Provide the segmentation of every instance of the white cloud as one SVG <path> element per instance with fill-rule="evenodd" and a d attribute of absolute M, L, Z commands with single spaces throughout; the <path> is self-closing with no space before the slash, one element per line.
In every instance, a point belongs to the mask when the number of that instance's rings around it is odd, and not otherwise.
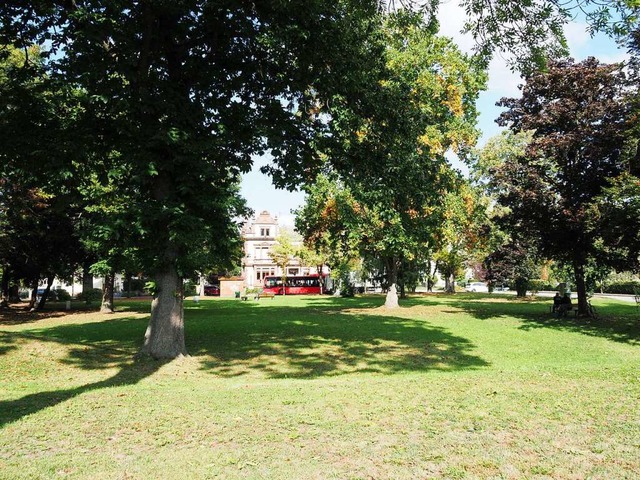
<path fill-rule="evenodd" d="M 277 213 L 273 216 L 277 216 L 278 224 L 281 226 L 285 226 L 291 229 L 292 230 L 294 229 L 295 221 L 295 216 L 292 214 L 287 214 Z"/>
<path fill-rule="evenodd" d="M 451 0 L 447 0 L 440 4 L 438 12 L 438 19 L 440 23 L 440 35 L 453 38 L 463 52 L 467 53 L 471 53 L 475 44 L 471 34 L 461 34 L 466 20 L 466 15 L 464 10 L 457 1 Z"/>
<path fill-rule="evenodd" d="M 569 49 L 572 55 L 584 48 L 588 44 L 591 39 L 587 24 L 582 22 L 572 22 L 564 26 L 564 31 Z"/>

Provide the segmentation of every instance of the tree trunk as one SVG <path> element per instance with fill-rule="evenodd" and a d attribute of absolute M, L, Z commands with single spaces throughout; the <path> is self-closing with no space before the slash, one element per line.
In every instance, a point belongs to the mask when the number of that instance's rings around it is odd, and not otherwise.
<path fill-rule="evenodd" d="M 402 282 L 403 283 L 398 283 L 399 297 L 401 299 L 406 299 L 407 297 L 405 284 Z"/>
<path fill-rule="evenodd" d="M 19 286 L 17 285 L 10 285 L 9 288 L 9 302 L 12 303 L 21 303 L 21 300 L 22 301 L 20 297 Z"/>
<path fill-rule="evenodd" d="M 455 288 L 455 278 L 453 274 L 445 274 L 445 292 L 449 293 L 454 294 L 456 293 Z"/>
<path fill-rule="evenodd" d="M 93 288 L 93 275 L 89 272 L 90 264 L 89 262 L 85 262 L 83 266 L 82 281 L 82 291 L 87 292 Z"/>
<path fill-rule="evenodd" d="M 8 265 L 4 264 L 2 270 L 2 279 L 0 283 L 0 308 L 7 307 L 10 301 L 9 282 L 10 275 L 8 269 Z"/>
<path fill-rule="evenodd" d="M 42 296 L 41 297 L 39 302 L 37 306 L 37 310 L 43 310 L 47 300 L 48 300 L 49 294 L 51 287 L 52 284 L 55 277 L 54 275 L 49 275 L 47 278 L 47 285 Z"/>
<path fill-rule="evenodd" d="M 185 344 L 184 325 L 183 294 L 182 280 L 179 276 L 175 266 L 171 265 L 163 271 L 156 273 L 156 289 L 152 303 L 150 322 L 146 331 L 142 352 L 156 359 L 171 359 L 187 355 Z"/>
<path fill-rule="evenodd" d="M 323 270 L 322 265 L 318 265 L 316 266 L 319 278 L 320 290 L 320 291 L 321 296 L 324 292 L 324 285 Z"/>
<path fill-rule="evenodd" d="M 526 297 L 526 294 L 528 289 L 529 283 L 528 279 L 522 278 L 523 277 L 519 277 L 515 279 L 516 296 L 522 298 Z"/>
<path fill-rule="evenodd" d="M 586 289 L 584 266 L 584 262 L 582 262 L 578 259 L 574 259 L 574 270 L 577 294 L 578 296 L 578 315 L 583 316 L 589 316 L 590 314 L 588 306 L 588 301 Z"/>
<path fill-rule="evenodd" d="M 385 303 L 385 307 L 391 309 L 400 307 L 399 306 L 397 290 L 397 284 L 398 270 L 397 263 L 394 259 L 390 259 L 387 264 L 388 279 L 389 287 L 386 297 Z"/>
<path fill-rule="evenodd" d="M 100 313 L 114 313 L 114 286 L 115 276 L 114 272 L 109 272 L 104 278 L 103 282 L 102 301 L 100 311 Z"/>

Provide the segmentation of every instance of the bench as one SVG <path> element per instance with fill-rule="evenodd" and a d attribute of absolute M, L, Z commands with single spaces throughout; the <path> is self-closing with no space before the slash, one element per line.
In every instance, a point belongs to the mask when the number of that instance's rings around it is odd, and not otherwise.
<path fill-rule="evenodd" d="M 250 298 L 257 301 L 261 298 L 274 298 L 275 294 L 273 293 L 267 292 L 263 292 L 261 289 L 260 291 L 246 292 L 240 295 L 240 299 L 244 301 L 249 300 Z"/>
<path fill-rule="evenodd" d="M 558 310 L 554 311 L 554 307 L 552 304 L 549 308 L 549 313 L 550 313 L 557 317 L 566 317 L 570 315 L 572 312 L 575 317 L 579 316 L 578 315 L 578 310 L 577 306 L 573 306 L 569 309 L 563 312 L 558 311 Z"/>
<path fill-rule="evenodd" d="M 241 294 L 239 298 L 243 301 L 246 301 L 250 299 L 257 300 L 259 299 L 260 292 L 255 291 L 251 292 L 245 292 Z"/>

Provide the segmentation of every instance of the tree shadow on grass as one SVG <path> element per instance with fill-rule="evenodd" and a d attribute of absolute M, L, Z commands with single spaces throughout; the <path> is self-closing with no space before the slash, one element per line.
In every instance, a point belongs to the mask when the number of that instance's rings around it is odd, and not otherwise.
<path fill-rule="evenodd" d="M 328 299 L 319 299 L 306 308 L 293 308 L 276 302 L 255 304 L 219 300 L 208 308 L 198 305 L 187 305 L 185 325 L 188 351 L 199 360 L 203 370 L 213 375 L 228 377 L 257 373 L 267 378 L 293 378 L 306 379 L 366 372 L 385 374 L 415 371 L 451 371 L 482 368 L 488 366 L 487 362 L 473 353 L 474 345 L 466 339 L 452 334 L 427 322 L 362 311 L 369 305 L 379 305 L 379 298 L 364 302 L 332 301 Z M 141 346 L 148 318 L 128 316 L 87 323 L 58 325 L 18 332 L 0 332 L 0 347 L 10 354 L 26 345 L 37 347 L 37 342 L 58 344 L 66 350 L 65 357 L 57 360 L 60 364 L 94 372 L 110 369 L 118 370 L 113 376 L 66 389 L 62 378 L 58 381 L 61 387 L 26 395 L 18 399 L 0 401 L 0 427 L 88 392 L 116 386 L 136 384 L 154 373 L 167 363 L 134 356 Z M 358 307 L 359 311 L 349 312 L 347 308 Z"/>
<path fill-rule="evenodd" d="M 0 426 L 11 423 L 31 414 L 62 403 L 86 392 L 122 385 L 132 385 L 153 374 L 166 363 L 143 357 L 137 358 L 135 354 L 140 345 L 148 319 L 126 317 L 100 322 L 86 324 L 64 325 L 38 330 L 32 330 L 27 333 L 17 332 L 0 332 L 0 344 L 14 350 L 26 345 L 34 345 L 39 342 L 60 344 L 68 347 L 67 357 L 57 361 L 63 364 L 73 366 L 85 370 L 97 371 L 112 368 L 119 369 L 115 375 L 98 381 L 71 388 L 62 388 L 30 394 L 14 400 L 0 401 Z"/>
<path fill-rule="evenodd" d="M 198 317 L 193 318 L 188 336 L 190 353 L 201 358 L 204 369 L 215 375 L 232 377 L 257 372 L 269 378 L 311 378 L 367 372 L 386 374 L 414 371 L 449 371 L 482 368 L 488 366 L 487 362 L 472 353 L 475 347 L 469 340 L 451 334 L 443 328 L 434 326 L 425 321 L 398 317 L 368 309 L 369 305 L 380 306 L 381 300 L 350 302 L 344 299 L 333 300 L 320 297 L 303 310 L 263 303 L 259 308 L 249 306 L 238 311 L 237 315 L 219 322 L 195 321 Z M 355 313 L 344 307 L 357 307 Z"/>
<path fill-rule="evenodd" d="M 635 345 L 640 345 L 640 316 L 635 305 L 631 304 L 611 303 L 596 303 L 597 318 L 577 317 L 571 313 L 566 317 L 555 317 L 550 310 L 552 302 L 550 298 L 542 298 L 522 300 L 511 297 L 498 297 L 486 295 L 472 295 L 453 299 L 449 296 L 448 305 L 456 309 L 461 310 L 477 319 L 484 320 L 492 318 L 509 317 L 522 321 L 521 330 L 529 330 L 547 328 L 578 333 L 590 336 L 606 338 L 613 341 Z"/>

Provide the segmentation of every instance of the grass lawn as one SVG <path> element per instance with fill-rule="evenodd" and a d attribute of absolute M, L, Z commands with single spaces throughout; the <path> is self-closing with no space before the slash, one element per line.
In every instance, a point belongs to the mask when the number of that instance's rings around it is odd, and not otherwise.
<path fill-rule="evenodd" d="M 186 336 L 191 357 L 168 363 L 135 358 L 147 324 L 149 303 L 120 301 L 116 315 L 86 312 L 9 318 L 0 313 L 0 479 L 420 479 L 639 479 L 640 471 L 640 314 L 635 305 L 608 300 L 595 301 L 600 319 L 553 319 L 548 313 L 550 300 L 520 301 L 504 296 L 460 294 L 412 297 L 392 312 L 381 308 L 385 298 L 374 295 L 347 300 L 330 297 L 278 297 L 257 302 L 206 298 L 197 303 L 186 300 Z"/>

